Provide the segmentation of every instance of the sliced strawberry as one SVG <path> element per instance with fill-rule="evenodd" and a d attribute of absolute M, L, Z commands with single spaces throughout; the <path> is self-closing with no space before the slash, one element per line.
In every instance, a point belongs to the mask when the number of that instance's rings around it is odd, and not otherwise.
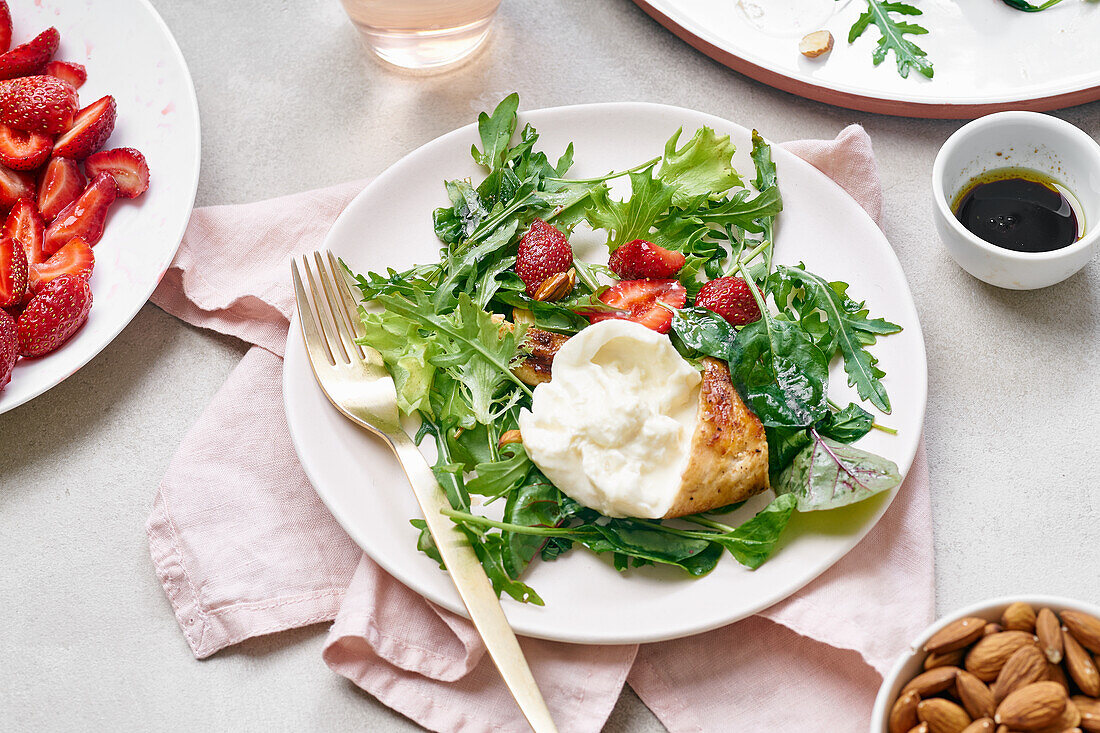
<path fill-rule="evenodd" d="M 761 312 L 747 282 L 739 277 L 726 276 L 715 279 L 703 284 L 695 300 L 697 306 L 708 309 L 718 314 L 733 325 L 739 326 L 754 322 L 761 318 Z"/>
<path fill-rule="evenodd" d="M 64 274 L 46 284 L 27 305 L 17 322 L 17 332 L 20 354 L 25 357 L 38 357 L 55 350 L 76 333 L 86 320 L 92 303 L 92 295 L 87 278 L 71 274 Z"/>
<path fill-rule="evenodd" d="M 608 305 L 620 309 L 616 311 L 591 312 L 586 314 L 593 323 L 609 319 L 622 319 L 636 322 L 661 333 L 667 333 L 671 326 L 673 313 L 661 303 L 675 309 L 685 306 L 687 296 L 685 287 L 675 279 L 639 279 L 619 282 L 600 295 L 599 300 Z"/>
<path fill-rule="evenodd" d="M 77 92 L 71 84 L 54 76 L 39 75 L 11 79 L 0 82 L 0 121 L 17 129 L 54 135 L 68 130 L 73 124 L 78 108 Z"/>
<path fill-rule="evenodd" d="M 8 307 L 17 305 L 21 303 L 27 290 L 28 280 L 28 260 L 22 245 L 9 237 L 1 237 L 0 242 L 0 307 Z"/>
<path fill-rule="evenodd" d="M 85 160 L 84 168 L 89 178 L 94 178 L 101 173 L 109 173 L 114 179 L 120 196 L 132 199 L 147 190 L 149 183 L 149 169 L 143 154 L 133 148 L 117 148 L 96 153 Z"/>
<path fill-rule="evenodd" d="M 103 146 L 113 131 L 116 115 L 116 105 L 113 96 L 107 95 L 81 110 L 77 115 L 70 129 L 58 138 L 54 146 L 53 155 L 83 160 Z"/>
<path fill-rule="evenodd" d="M 0 232 L 0 236 L 9 237 L 22 244 L 28 260 L 28 264 L 32 266 L 46 259 L 43 249 L 45 225 L 34 204 L 30 199 L 21 198 L 13 206 Z"/>
<path fill-rule="evenodd" d="M 45 231 L 43 251 L 47 256 L 51 256 L 74 237 L 80 237 L 90 245 L 95 245 L 102 236 L 108 210 L 117 197 L 116 186 L 112 177 L 106 173 L 101 173 L 92 181 L 79 198 L 64 208 Z"/>
<path fill-rule="evenodd" d="M 50 135 L 34 132 L 27 132 L 13 128 L 8 125 L 0 123 L 0 162 L 9 167 L 16 170 L 29 170 L 37 168 L 48 159 L 52 150 L 53 140 Z"/>
<path fill-rule="evenodd" d="M 0 53 L 7 52 L 10 47 L 13 27 L 9 8 L 6 0 L 0 0 Z"/>
<path fill-rule="evenodd" d="M 87 77 L 86 67 L 78 63 L 65 61 L 55 60 L 45 66 L 45 74 L 56 77 L 70 83 L 75 89 L 79 89 L 83 85 Z"/>
<path fill-rule="evenodd" d="M 9 211 L 20 198 L 34 199 L 36 187 L 35 181 L 32 173 L 25 171 L 16 171 L 0 164 L 0 211 Z"/>
<path fill-rule="evenodd" d="M 56 28 L 51 27 L 40 34 L 30 41 L 0 55 L 0 79 L 9 79 L 31 75 L 40 72 L 56 51 L 59 43 L 60 35 Z"/>
<path fill-rule="evenodd" d="M 567 271 L 573 265 L 573 254 L 570 244 L 563 233 L 543 220 L 536 218 L 520 240 L 516 259 L 515 270 L 525 284 L 527 295 L 532 296 L 545 279 L 553 275 Z"/>
<path fill-rule="evenodd" d="M 94 256 L 92 248 L 81 237 L 74 237 L 65 245 L 44 262 L 30 266 L 28 278 L 28 286 L 32 292 L 37 293 L 47 283 L 64 274 L 72 274 L 89 278 L 94 268 Z"/>
<path fill-rule="evenodd" d="M 0 391 L 10 382 L 11 375 L 19 356 L 18 342 L 15 318 L 4 310 L 0 308 Z"/>
<path fill-rule="evenodd" d="M 642 239 L 635 239 L 617 248 L 611 255 L 609 265 L 611 270 L 622 279 L 641 279 L 645 278 L 664 279 L 675 277 L 687 260 L 682 253 L 670 250 Z"/>
<path fill-rule="evenodd" d="M 86 179 L 78 162 L 70 158 L 54 157 L 47 164 L 38 189 L 38 207 L 45 222 L 51 222 L 60 211 L 78 198 L 86 186 Z"/>

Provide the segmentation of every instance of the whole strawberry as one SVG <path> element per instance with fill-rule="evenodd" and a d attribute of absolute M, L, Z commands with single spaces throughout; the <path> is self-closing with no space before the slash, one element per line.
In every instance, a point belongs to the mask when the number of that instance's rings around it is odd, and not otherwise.
<path fill-rule="evenodd" d="M 687 261 L 682 253 L 670 250 L 645 240 L 635 239 L 617 248 L 610 257 L 609 266 L 612 271 L 623 280 L 643 279 L 663 279 L 674 278 Z"/>
<path fill-rule="evenodd" d="M 9 383 L 12 371 L 19 356 L 15 320 L 4 310 L 0 308 L 0 391 Z"/>
<path fill-rule="evenodd" d="M 54 76 L 41 75 L 11 79 L 0 83 L 0 122 L 20 130 L 55 135 L 66 131 L 71 127 L 78 109 L 77 93 L 73 85 Z"/>
<path fill-rule="evenodd" d="M 85 322 L 92 303 L 92 294 L 87 279 L 77 274 L 64 274 L 44 285 L 35 297 L 30 300 L 16 323 L 20 354 L 25 357 L 35 357 L 44 355 L 58 348 L 76 333 Z"/>
<path fill-rule="evenodd" d="M 696 306 L 708 309 L 718 314 L 731 324 L 737 326 L 745 325 L 759 320 L 762 315 L 748 283 L 740 277 L 727 276 L 718 278 L 703 284 L 695 300 Z"/>
<path fill-rule="evenodd" d="M 568 271 L 573 263 L 573 252 L 567 239 L 562 232 L 541 219 L 535 219 L 520 241 L 516 259 L 515 270 L 525 284 L 527 295 L 532 296 L 545 279 L 553 275 Z"/>

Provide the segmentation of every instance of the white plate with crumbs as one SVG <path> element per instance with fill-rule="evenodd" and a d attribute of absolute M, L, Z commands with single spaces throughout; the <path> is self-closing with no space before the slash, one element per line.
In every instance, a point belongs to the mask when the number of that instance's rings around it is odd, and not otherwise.
<path fill-rule="evenodd" d="M 757 571 L 748 570 L 726 556 L 708 576 L 692 580 L 678 569 L 645 567 L 619 573 L 609 558 L 574 550 L 551 562 L 536 562 L 522 578 L 546 601 L 543 607 L 503 599 L 502 604 L 514 629 L 522 635 L 580 643 L 638 643 L 691 635 L 744 618 L 789 596 L 838 561 L 876 524 L 894 496 L 890 493 L 843 509 L 794 516 L 774 556 Z M 904 326 L 903 332 L 881 339 L 875 348 L 893 404 L 893 413 L 883 420 L 898 431 L 897 437 L 874 431 L 858 444 L 897 463 L 903 474 L 908 471 L 918 446 L 926 400 L 926 359 L 920 325 L 906 279 L 887 239 L 859 205 L 822 173 L 779 147 L 772 147 L 785 208 L 778 218 L 775 255 L 777 262 L 799 263 L 829 278 L 849 281 L 853 295 L 866 300 L 872 312 Z M 420 513 L 406 478 L 387 448 L 338 414 L 327 401 L 312 376 L 296 317 L 291 326 L 284 367 L 284 397 L 289 430 L 305 471 L 332 514 L 369 555 L 403 583 L 437 604 L 461 614 L 464 610 L 449 577 L 416 549 L 417 532 L 408 522 Z M 448 204 L 442 180 L 482 175 L 469 155 L 478 138 L 475 124 L 433 140 L 393 165 L 352 201 L 330 230 L 325 245 L 357 272 L 402 269 L 438 258 L 439 244 L 432 227 L 432 209 Z M 520 113 L 519 127 L 531 122 L 540 134 L 538 145 L 553 160 L 573 141 L 576 162 L 568 177 L 583 178 L 630 167 L 660 152 L 669 136 L 683 125 L 686 135 L 705 125 L 730 136 L 739 148 L 733 163 L 742 173 L 752 171 L 750 131 L 726 120 L 691 110 L 654 104 L 618 103 L 564 107 Z M 842 405 L 852 397 L 839 364 L 832 365 L 829 394 Z M 729 520 L 749 518 L 771 495 L 757 497 Z M 571 239 L 575 246 L 586 246 L 579 228 Z"/>

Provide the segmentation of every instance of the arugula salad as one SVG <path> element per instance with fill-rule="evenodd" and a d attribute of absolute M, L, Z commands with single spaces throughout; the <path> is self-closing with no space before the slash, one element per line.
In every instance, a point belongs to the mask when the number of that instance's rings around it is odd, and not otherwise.
<path fill-rule="evenodd" d="M 873 65 L 878 66 L 885 59 L 888 52 L 894 52 L 898 74 L 906 79 L 911 69 L 930 79 L 934 76 L 933 64 L 927 57 L 926 52 L 905 35 L 923 35 L 929 33 L 927 28 L 895 16 L 909 17 L 922 15 L 922 10 L 906 2 L 894 0 L 865 0 L 868 9 L 859 16 L 850 29 L 847 42 L 852 43 L 873 24 L 879 31 L 880 36 L 872 55 Z M 1059 4 L 1063 0 L 1046 0 L 1036 3 L 1025 0 L 1000 0 L 1013 9 L 1025 12 L 1039 12 Z"/>
<path fill-rule="evenodd" d="M 352 274 L 363 299 L 360 312 L 366 335 L 361 342 L 379 351 L 394 380 L 400 411 L 422 420 L 416 441 L 434 440 L 438 458 L 432 468 L 453 507 L 447 513 L 470 541 L 498 593 L 541 605 L 539 594 L 522 580 L 526 567 L 581 548 L 609 557 L 617 570 L 659 564 L 676 566 L 692 577 L 708 574 L 726 552 L 752 570 L 768 560 L 793 513 L 837 508 L 895 488 L 902 478 L 893 462 L 850 445 L 879 425 L 861 404 L 837 405 L 827 398 L 829 361 L 838 357 L 859 398 L 886 414 L 892 406 L 871 348 L 879 337 L 902 330 L 897 325 L 871 315 L 843 284 L 813 273 L 801 265 L 774 262 L 773 231 L 783 205 L 769 145 L 753 131 L 751 184 L 732 165 L 733 143 L 710 128 L 673 132 L 662 153 L 631 168 L 594 178 L 567 178 L 575 153 L 571 143 L 554 162 L 536 147 L 540 135 L 529 123 L 516 134 L 519 97 L 514 93 L 477 119 L 481 145 L 470 152 L 485 174 L 481 181 L 445 180 L 450 206 L 434 210 L 434 229 L 441 242 L 440 260 L 406 270 Z M 606 517 L 566 496 L 537 468 L 516 436 L 520 410 L 531 405 L 533 389 L 515 374 L 530 354 L 527 332 L 543 331 L 564 339 L 603 318 L 633 319 L 667 334 L 678 353 L 692 365 L 709 356 L 727 362 L 733 385 L 766 430 L 770 483 L 776 497 L 755 516 L 733 527 L 726 516 L 741 504 L 673 520 Z M 553 230 L 564 240 L 580 226 L 604 233 L 613 265 L 617 249 L 646 245 L 674 260 L 679 269 L 673 278 L 619 281 L 610 266 L 567 257 L 568 287 L 551 299 L 532 297 L 524 238 L 536 231 Z M 740 281 L 756 312 L 748 324 L 700 304 L 705 283 Z M 613 295 L 654 283 L 681 296 L 676 301 L 651 296 L 644 317 L 666 316 L 664 323 L 647 322 Z M 423 521 L 414 519 L 420 551 L 442 563 Z M 617 201 L 608 183 L 627 178 L 631 195 Z"/>

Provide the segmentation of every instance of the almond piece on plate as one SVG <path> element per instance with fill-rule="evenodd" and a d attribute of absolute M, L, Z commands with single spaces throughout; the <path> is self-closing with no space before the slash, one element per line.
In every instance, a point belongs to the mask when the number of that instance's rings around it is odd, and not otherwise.
<path fill-rule="evenodd" d="M 1032 632 L 1035 630 L 1036 618 L 1036 613 L 1030 604 L 1023 602 L 1015 602 L 1008 606 L 1002 614 L 1001 624 L 1005 630 L 1018 630 Z"/>
<path fill-rule="evenodd" d="M 544 280 L 538 287 L 532 297 L 535 301 L 546 302 L 552 302 L 560 300 L 570 294 L 574 288 L 576 275 L 575 269 L 571 268 L 567 272 L 554 274 Z"/>
<path fill-rule="evenodd" d="M 799 51 L 805 56 L 809 58 L 815 58 L 827 53 L 832 49 L 834 42 L 832 34 L 827 30 L 821 30 L 812 32 L 803 37 L 799 43 Z"/>
<path fill-rule="evenodd" d="M 1026 645 L 1038 645 L 1035 635 L 1022 631 L 1003 631 L 982 637 L 969 651 L 965 660 L 965 668 L 981 680 L 988 683 L 994 681 L 1009 658 L 1020 648 Z"/>
<path fill-rule="evenodd" d="M 932 635 L 923 648 L 925 652 L 943 653 L 953 651 L 968 646 L 981 638 L 986 623 L 984 619 L 973 617 L 965 617 L 949 624 Z"/>
<path fill-rule="evenodd" d="M 1059 722 L 1068 702 L 1064 689 L 1056 683 L 1047 681 L 1030 684 L 1012 693 L 1001 703 L 996 712 L 995 721 L 1015 730 L 1034 731 L 1049 727 Z"/>
<path fill-rule="evenodd" d="M 1077 640 L 1067 629 L 1064 634 L 1065 664 L 1070 676 L 1084 694 L 1092 698 L 1100 697 L 1100 673 L 1091 655 L 1079 644 Z"/>
<path fill-rule="evenodd" d="M 906 733 L 920 723 L 917 714 L 917 707 L 921 697 L 914 691 L 910 691 L 901 695 L 895 702 L 891 710 L 888 720 L 888 733 Z"/>
<path fill-rule="evenodd" d="M 1048 608 L 1042 608 L 1038 614 L 1035 626 L 1035 632 L 1038 637 L 1041 648 L 1046 657 L 1051 663 L 1056 664 L 1062 660 L 1064 647 L 1061 625 L 1057 616 Z"/>
<path fill-rule="evenodd" d="M 1045 680 L 1047 673 L 1047 662 L 1042 652 L 1030 645 L 1025 645 L 1016 651 L 1007 661 L 998 676 L 991 689 L 997 704 L 1014 691 L 1032 683 Z"/>
<path fill-rule="evenodd" d="M 1075 611 L 1063 611 L 1061 615 L 1062 621 L 1080 644 L 1087 649 L 1096 654 L 1100 654 L 1100 620 L 1088 614 Z"/>
<path fill-rule="evenodd" d="M 972 722 L 970 717 L 962 707 L 951 701 L 941 698 L 933 698 L 921 701 L 918 705 L 918 718 L 929 725 L 929 733 L 960 733 Z"/>
<path fill-rule="evenodd" d="M 993 693 L 987 685 L 972 674 L 964 670 L 960 670 L 957 674 L 956 681 L 956 692 L 965 709 L 972 718 L 978 719 L 986 717 L 990 718 L 994 715 L 996 704 Z"/>

